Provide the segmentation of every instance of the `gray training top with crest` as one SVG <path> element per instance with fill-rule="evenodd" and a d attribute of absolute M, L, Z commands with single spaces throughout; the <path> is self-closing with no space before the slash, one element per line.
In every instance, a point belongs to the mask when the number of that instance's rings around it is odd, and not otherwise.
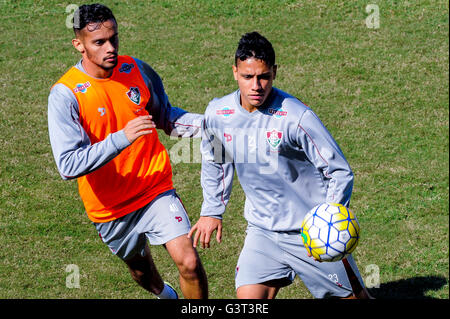
<path fill-rule="evenodd" d="M 204 199 L 200 216 L 212 216 L 221 219 L 230 196 L 235 171 L 246 195 L 244 215 L 248 222 L 263 229 L 273 231 L 299 231 L 303 218 L 308 211 L 318 204 L 325 202 L 340 203 L 348 207 L 353 185 L 353 174 L 349 165 L 337 143 L 314 112 L 298 99 L 274 87 L 265 107 L 250 113 L 240 105 L 240 91 L 238 90 L 224 97 L 213 99 L 209 104 L 205 112 L 201 143 L 202 160 L 201 181 Z"/>

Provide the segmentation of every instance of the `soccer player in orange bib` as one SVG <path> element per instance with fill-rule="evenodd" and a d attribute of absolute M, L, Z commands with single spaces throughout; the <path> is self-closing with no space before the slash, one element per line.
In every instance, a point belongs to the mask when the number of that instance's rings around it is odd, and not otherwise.
<path fill-rule="evenodd" d="M 74 27 L 75 37 L 72 41 L 73 46 L 81 53 L 82 59 L 71 68 L 52 86 L 48 103 L 48 124 L 51 146 L 58 169 L 63 179 L 77 179 L 81 198 L 88 216 L 111 251 L 126 263 L 134 280 L 147 290 L 162 299 L 178 299 L 177 292 L 161 278 L 153 262 L 148 242 L 153 245 L 164 245 L 178 268 L 180 276 L 180 287 L 185 298 L 208 298 L 208 288 L 206 275 L 198 255 L 190 240 L 185 236 L 191 228 L 189 218 L 173 186 L 171 165 L 167 151 L 158 138 L 157 129 L 162 129 L 168 134 L 185 137 L 199 137 L 203 115 L 190 113 L 171 106 L 159 76 L 149 65 L 134 57 L 118 55 L 119 40 L 117 22 L 110 9 L 100 4 L 81 5 L 74 15 Z"/>

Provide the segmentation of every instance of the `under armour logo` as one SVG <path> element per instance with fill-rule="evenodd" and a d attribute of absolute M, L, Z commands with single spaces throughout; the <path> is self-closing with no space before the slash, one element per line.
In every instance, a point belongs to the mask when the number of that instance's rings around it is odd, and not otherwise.
<path fill-rule="evenodd" d="M 175 219 L 179 222 L 183 221 L 182 220 L 182 217 L 180 216 L 176 216 Z"/>
<path fill-rule="evenodd" d="M 106 109 L 103 107 L 99 108 L 98 109 L 99 114 L 100 112 L 100 116 L 102 116 L 106 114 Z"/>
<path fill-rule="evenodd" d="M 172 202 L 169 206 L 170 211 L 172 212 L 176 212 L 178 211 L 178 207 L 174 204 Z"/>

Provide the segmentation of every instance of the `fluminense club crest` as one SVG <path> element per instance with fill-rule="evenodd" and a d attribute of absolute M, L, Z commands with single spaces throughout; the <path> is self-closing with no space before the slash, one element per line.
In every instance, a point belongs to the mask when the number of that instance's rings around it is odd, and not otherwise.
<path fill-rule="evenodd" d="M 141 97 L 140 92 L 138 87 L 130 87 L 130 90 L 127 92 L 126 93 L 130 100 L 134 103 L 138 105 L 140 104 Z"/>
<path fill-rule="evenodd" d="M 280 145 L 283 134 L 283 132 L 275 129 L 271 130 L 273 131 L 266 131 L 266 137 L 267 141 L 272 149 L 276 150 L 279 146 Z"/>

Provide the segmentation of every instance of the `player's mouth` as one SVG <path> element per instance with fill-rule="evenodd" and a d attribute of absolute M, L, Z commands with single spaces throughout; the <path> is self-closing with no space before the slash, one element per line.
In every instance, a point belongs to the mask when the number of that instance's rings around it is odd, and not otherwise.
<path fill-rule="evenodd" d="M 253 95 L 249 95 L 249 99 L 259 103 L 263 102 L 264 96 L 263 94 L 251 94 Z"/>
<path fill-rule="evenodd" d="M 114 56 L 109 56 L 104 59 L 106 62 L 114 63 L 117 59 L 117 55 L 112 55 Z"/>

